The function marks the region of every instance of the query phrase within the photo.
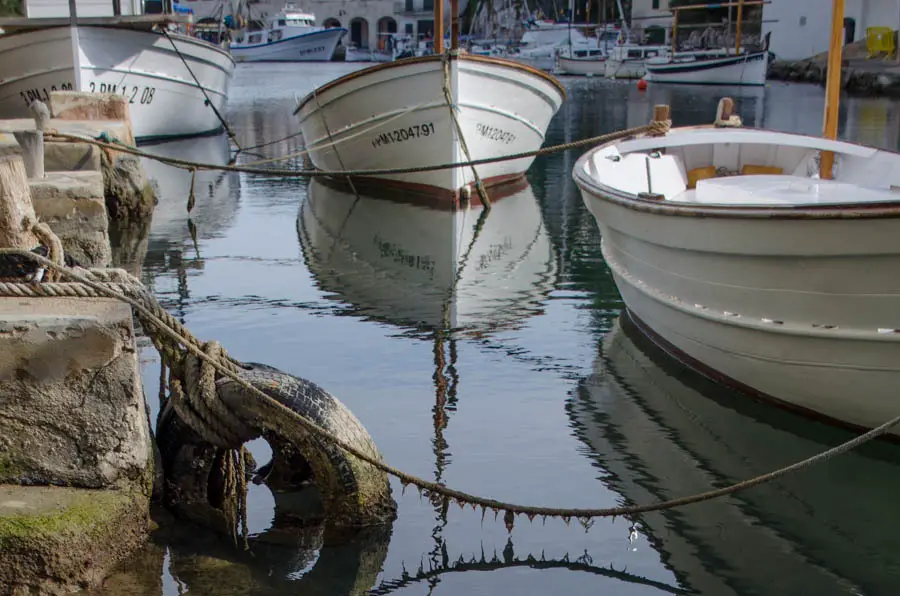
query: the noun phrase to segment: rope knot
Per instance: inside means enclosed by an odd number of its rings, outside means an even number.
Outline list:
[[[658,136],[665,136],[670,131],[672,123],[672,119],[668,119],[664,120],[654,120],[650,122],[648,135],[653,137]]]

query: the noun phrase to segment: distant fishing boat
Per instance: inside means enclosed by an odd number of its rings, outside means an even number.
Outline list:
[[[331,28],[319,27],[315,25],[315,15],[298,9],[294,4],[288,3],[281,11],[269,17],[266,28],[259,30],[241,30],[230,45],[230,51],[237,62],[274,61],[289,62],[308,61],[331,61],[339,42],[347,34],[347,29],[339,27]]]
[[[768,35],[763,49],[756,51],[749,51],[741,46],[742,34],[743,7],[764,4],[763,0],[737,0],[739,1],[712,5],[695,5],[671,8],[674,13],[671,50],[668,54],[646,60],[646,81],[659,83],[735,85],[764,85],[766,80],[769,60]],[[733,52],[728,49],[708,50],[681,52],[677,51],[677,34],[679,15],[683,10],[726,7],[737,6],[737,17],[735,47]]]
[[[73,91],[120,94],[127,99],[136,141],[152,141],[220,132],[223,128],[215,110],[224,111],[235,63],[229,53],[221,47],[170,29],[190,22],[188,15],[173,13],[143,14],[143,2],[101,2],[94,0],[75,1],[76,15],[70,16],[68,0],[24,0],[25,18],[1,18],[0,25],[6,32],[0,36],[0,112],[6,117],[29,117],[28,106],[33,99],[48,102],[51,91]]]
[[[900,289],[894,281],[900,262],[900,154],[836,140],[844,0],[835,0],[823,138],[774,131],[725,127],[673,128],[667,135],[611,142],[587,152],[575,165],[573,176],[602,232],[602,251],[628,309],[661,344],[696,369],[758,397],[853,428],[874,428],[897,415],[900,378]]]

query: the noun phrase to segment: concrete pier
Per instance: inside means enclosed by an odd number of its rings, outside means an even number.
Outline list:
[[[117,300],[51,297],[30,299],[0,297],[0,594],[63,594],[98,585],[112,567],[145,542],[149,526],[149,506],[154,480],[154,449],[142,383],[130,306]],[[147,201],[149,184],[137,158],[99,149],[90,143],[45,141],[43,171],[34,168],[28,180],[14,133],[36,128],[33,120],[0,120],[0,227],[0,247],[34,248],[37,242],[25,223],[36,218],[47,224],[62,243],[65,253],[89,268],[111,265],[109,233],[110,204],[121,214],[148,219],[154,203]],[[126,109],[124,120],[49,120],[44,127],[95,138],[101,134],[132,145],[133,139]],[[90,107],[93,101],[107,111],[120,104],[116,98],[80,99],[77,108],[67,107],[64,116],[100,117],[107,113]]]

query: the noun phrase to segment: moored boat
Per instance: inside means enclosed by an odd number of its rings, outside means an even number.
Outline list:
[[[518,153],[540,148],[550,121],[563,102],[566,91],[553,76],[508,60],[460,53],[404,59],[356,71],[320,87],[303,99],[295,111],[312,163],[322,170],[336,171],[435,166]],[[471,166],[431,171],[358,177],[359,182],[427,190],[455,202],[461,190],[475,183]],[[525,158],[479,165],[475,168],[486,187],[523,176],[534,158]],[[445,86],[455,106],[455,114],[469,154],[463,148],[445,92]]]
[[[647,81],[660,83],[723,85],[765,85],[768,66],[768,50],[752,52],[742,51],[736,55],[725,52],[703,53],[685,53],[648,59],[645,63],[646,77]]]
[[[758,397],[853,428],[875,428],[898,415],[895,387],[900,380],[900,292],[892,274],[900,264],[900,154],[836,140],[842,39],[843,0],[834,0],[823,138],[779,132],[726,127],[673,129],[667,135],[612,142],[587,152],[576,164],[573,175],[603,234],[602,251],[628,309],[657,341],[694,368]]]
[[[674,13],[671,50],[667,54],[646,60],[646,81],[659,83],[723,85],[765,85],[769,60],[769,35],[766,36],[761,49],[750,50],[742,46],[742,31],[744,7],[764,5],[764,0],[739,0],[715,5],[699,4],[671,8]],[[680,13],[685,10],[707,9],[711,7],[737,7],[735,38],[734,48],[727,48],[680,52],[678,48],[678,25]]]
[[[590,151],[575,164],[574,177],[602,232],[602,252],[628,308],[658,340],[694,367],[752,393],[853,426],[871,428],[897,415],[895,387],[900,380],[900,289],[890,273],[900,266],[900,193],[900,155],[827,139],[763,130],[676,128],[664,137],[617,141]],[[823,179],[818,168],[821,154],[833,151],[839,164],[834,179]]]
[[[604,63],[604,77],[614,79],[640,79],[646,75],[646,64],[647,60],[654,58],[665,52],[665,48],[661,46],[620,45],[614,48]]]
[[[573,49],[569,52],[561,52],[557,58],[557,67],[561,74],[585,76],[603,76],[606,68],[605,64],[607,59],[604,51],[599,49],[587,50],[584,49],[580,50]]]
[[[240,32],[230,47],[231,52],[237,62],[278,61],[284,62],[311,61],[331,61],[339,42],[347,34],[347,29],[339,27],[329,28],[315,26],[315,14],[301,11],[288,2],[281,11],[269,17],[266,29],[252,31],[248,30]]]
[[[51,91],[66,90],[99,93],[117,93],[127,97],[134,135],[137,141],[150,141],[220,132],[223,126],[216,112],[224,109],[235,64],[227,51],[208,42],[172,31],[159,29],[185,22],[185,16],[173,14],[128,14],[113,16],[112,2],[108,9],[109,16],[78,17],[70,19],[68,2],[55,0],[50,3],[25,3],[26,18],[0,18],[5,33],[0,36],[0,109],[6,117],[28,117],[28,106],[32,100],[48,101]],[[78,1],[77,7],[93,8],[90,14],[103,13],[92,5]]]

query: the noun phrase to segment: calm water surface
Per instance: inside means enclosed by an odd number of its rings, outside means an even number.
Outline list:
[[[412,473],[493,498],[548,506],[597,507],[642,503],[708,490],[790,463],[847,439],[845,433],[751,402],[684,370],[657,352],[620,315],[623,304],[599,253],[599,234],[570,177],[578,150],[539,159],[529,173],[527,185],[498,202],[473,243],[473,228],[480,211],[453,215],[369,197],[356,198],[318,182],[208,173],[198,176],[194,245],[185,208],[190,176],[155,163],[146,164],[162,195],[147,238],[123,245],[122,257],[143,264],[143,277],[164,304],[202,339],[218,339],[237,358],[265,363],[317,382],[339,397],[367,427],[388,462]],[[263,486],[251,486],[251,548],[248,554],[189,524],[162,516],[153,544],[110,579],[103,593],[160,595],[317,594],[598,594],[895,594],[900,576],[897,499],[900,494],[900,456],[893,446],[878,445],[728,499],[628,520],[596,520],[588,532],[576,522],[519,520],[511,533],[492,516],[452,507],[446,515],[392,481],[400,514],[388,530],[339,547],[274,546],[267,538],[276,507],[288,507]],[[654,104],[669,103],[677,126],[710,122],[722,94],[733,96],[747,125],[819,134],[824,106],[820,87],[775,85],[760,90],[654,87],[640,94],[633,84],[568,78],[569,98],[549,128],[548,142],[554,144],[648,122]],[[304,92],[354,68],[350,65],[242,65],[237,72],[227,114],[243,147],[296,133],[291,111]],[[900,136],[900,105],[884,100],[843,101],[841,136],[895,150]],[[227,160],[229,143],[220,137],[155,146],[154,151],[206,161]],[[248,161],[296,152],[300,141],[294,137],[241,158]],[[155,396],[158,365],[154,351],[143,349],[148,395]],[[446,304],[446,287],[467,250],[456,301]],[[250,446],[260,464],[267,461],[268,445],[259,441]],[[442,335],[447,317],[456,330]]]

